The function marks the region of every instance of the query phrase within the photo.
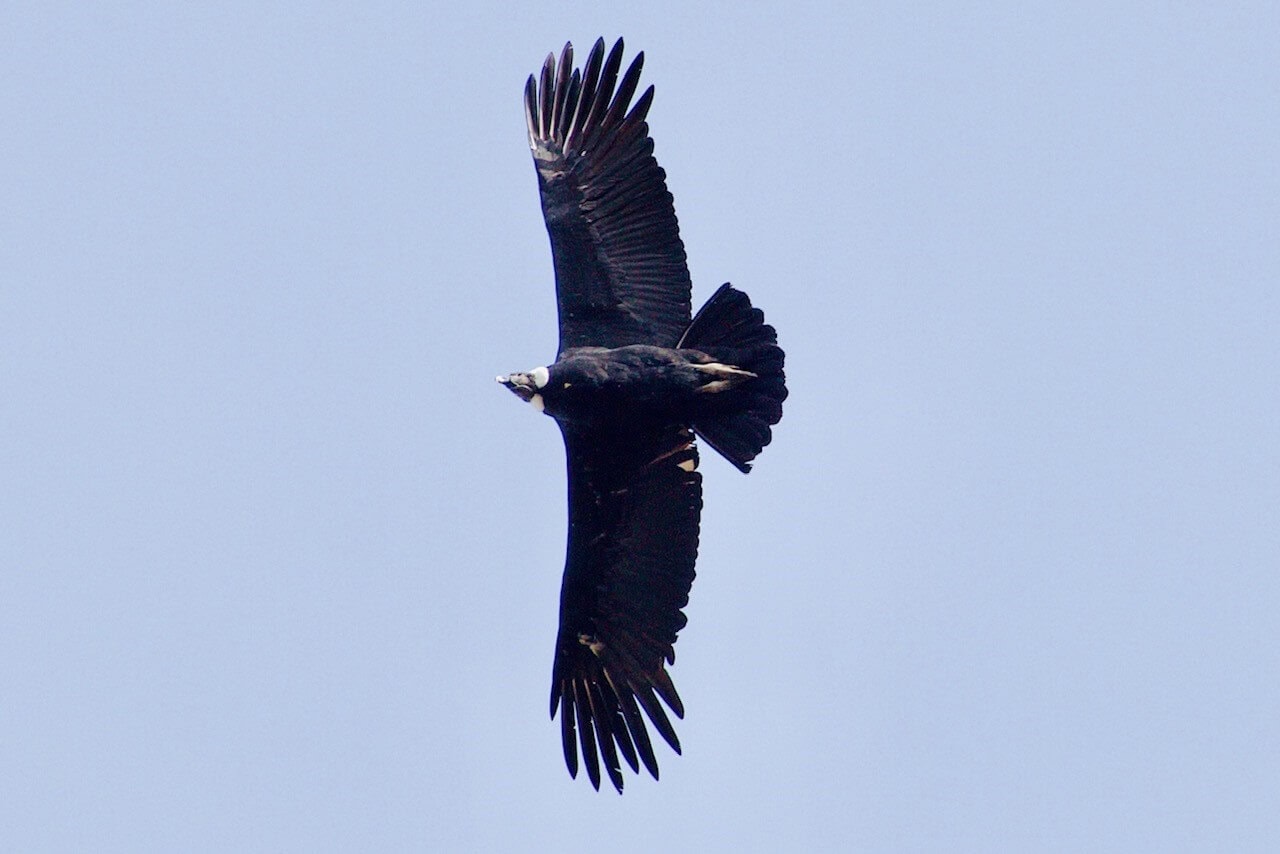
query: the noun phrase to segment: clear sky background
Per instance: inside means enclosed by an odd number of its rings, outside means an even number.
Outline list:
[[[752,4],[572,4],[7,4],[0,29],[0,835],[12,851],[1063,851],[1280,850],[1280,66],[1276,4]],[[656,151],[674,193],[699,305],[726,279],[748,291],[780,331],[792,393],[783,422],[749,478],[707,452],[701,560],[673,675],[687,706],[683,758],[659,746],[662,782],[630,776],[624,797],[568,779],[547,704],[565,531],[564,462],[558,430],[493,382],[493,375],[547,363],[557,342],[551,266],[521,114],[524,77],[569,38],[584,52],[598,34],[646,51]]]

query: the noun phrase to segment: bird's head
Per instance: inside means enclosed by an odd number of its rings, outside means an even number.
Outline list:
[[[528,372],[513,373],[508,376],[499,376],[495,379],[523,400],[532,404],[540,411],[544,409],[542,397],[539,391],[547,385],[549,380],[549,372],[547,367],[537,367]]]

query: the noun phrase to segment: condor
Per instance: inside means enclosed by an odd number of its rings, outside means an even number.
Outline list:
[[[641,52],[618,81],[624,42],[619,40],[607,55],[603,39],[596,42],[583,69],[574,69],[572,45],[546,59],[538,81],[531,74],[524,93],[528,131],[554,263],[559,316],[559,350],[554,364],[496,378],[514,393],[557,421],[567,453],[569,528],[551,692],[551,715],[559,713],[565,762],[576,778],[580,748],[592,786],[599,790],[602,764],[615,789],[623,791],[620,757],[637,773],[641,762],[656,780],[659,770],[644,717],[677,754],[681,746],[664,707],[683,718],[683,705],[668,673],[695,573],[702,499],[696,436],[745,473],[770,439],[785,400],[784,356],[773,329],[743,293],[725,283],[691,320],[690,279],[672,201],[645,122],[654,91],[650,86],[631,107],[644,58]]]

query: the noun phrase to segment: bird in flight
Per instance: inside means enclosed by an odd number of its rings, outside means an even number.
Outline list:
[[[785,400],[784,355],[774,329],[744,293],[726,284],[691,318],[691,283],[673,205],[645,121],[653,94],[652,85],[632,104],[644,58],[639,53],[618,81],[624,44],[620,38],[606,56],[603,38],[594,44],[583,69],[573,68],[573,46],[566,44],[558,62],[549,54],[538,77],[530,75],[524,92],[528,133],[553,257],[559,318],[559,348],[554,364],[496,378],[520,398],[555,419],[563,435],[567,458],[569,527],[550,700],[552,718],[559,712],[565,761],[572,777],[577,777],[580,747],[589,780],[599,790],[602,764],[615,789],[624,790],[620,756],[637,774],[641,762],[656,780],[658,767],[644,716],[678,755],[680,743],[663,705],[681,719],[684,707],[668,673],[695,573],[702,496],[697,437],[744,473],[769,441]]]

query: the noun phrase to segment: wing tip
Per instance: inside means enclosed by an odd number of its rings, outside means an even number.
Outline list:
[[[598,673],[581,673],[554,679],[552,693],[552,715],[559,713],[563,754],[571,779],[576,779],[581,765],[585,765],[588,779],[597,792],[606,778],[621,795],[626,784],[620,756],[637,775],[642,765],[654,780],[660,780],[660,770],[648,729],[649,724],[659,732],[676,755],[682,755],[681,744],[659,698],[679,717],[683,717],[683,707],[664,668],[647,674],[622,675],[631,667],[616,662],[622,669],[617,678],[601,663]]]

